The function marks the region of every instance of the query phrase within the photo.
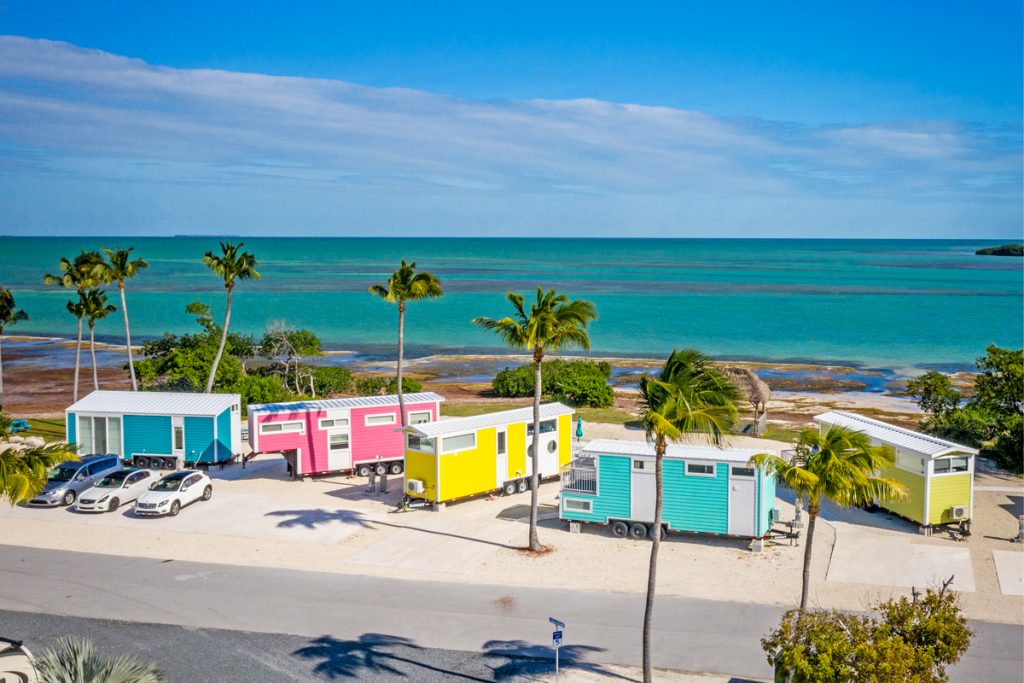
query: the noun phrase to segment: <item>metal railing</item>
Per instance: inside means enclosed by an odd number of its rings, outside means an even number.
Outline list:
[[[596,494],[597,488],[597,475],[595,466],[592,458],[576,458],[568,466],[562,469],[561,476],[561,487],[563,491],[582,493]]]

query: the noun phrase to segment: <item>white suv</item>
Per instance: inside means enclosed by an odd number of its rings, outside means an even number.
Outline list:
[[[137,515],[160,516],[167,515],[176,516],[182,507],[199,500],[209,500],[213,494],[212,481],[205,473],[191,470],[180,470],[169,474],[152,484],[147,492],[143,493],[136,501],[134,511]]]
[[[132,468],[113,472],[104,477],[91,488],[83,492],[79,498],[75,510],[81,512],[115,512],[121,504],[132,502],[148,490],[150,485],[156,481],[158,474],[149,470]]]

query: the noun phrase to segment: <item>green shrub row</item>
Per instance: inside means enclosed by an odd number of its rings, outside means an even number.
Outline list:
[[[601,408],[611,407],[615,394],[608,382],[611,375],[611,366],[606,362],[596,362],[581,360],[554,360],[543,363],[542,374],[542,393],[546,396],[558,398],[574,405]],[[511,368],[507,367],[498,373],[492,382],[492,389],[496,395],[503,397],[528,397],[534,394],[534,365],[528,364]]]

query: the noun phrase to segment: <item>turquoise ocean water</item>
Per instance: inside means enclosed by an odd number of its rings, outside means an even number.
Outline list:
[[[439,276],[448,294],[440,300],[411,304],[407,320],[407,341],[413,356],[442,352],[479,352],[501,348],[492,337],[469,324],[474,315],[502,316],[509,310],[503,294],[509,289],[531,294],[537,284],[596,302],[600,316],[591,333],[594,355],[663,356],[674,347],[691,346],[723,358],[854,363],[870,367],[963,369],[991,343],[1021,348],[1024,325],[1024,272],[1021,259],[975,256],[973,250],[993,243],[984,241],[809,240],[695,240],[254,238],[243,240],[258,259],[263,280],[243,283],[237,288],[231,329],[256,334],[277,321],[317,331],[329,348],[381,355],[393,353],[397,311],[365,291],[371,283],[383,282],[402,257]],[[31,319],[6,333],[72,336],[74,321],[64,309],[67,293],[42,286],[42,274],[56,270],[58,257],[101,246],[133,246],[152,266],[128,285],[133,334],[140,338],[195,329],[183,306],[200,299],[222,316],[224,296],[220,281],[199,262],[204,251],[217,248],[216,238],[36,238],[0,237],[0,285],[11,288]],[[120,314],[99,323],[98,334],[109,341],[121,338]]]

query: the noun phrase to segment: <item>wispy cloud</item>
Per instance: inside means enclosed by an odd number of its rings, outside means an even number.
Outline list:
[[[1022,162],[1019,127],[992,128],[951,121],[899,121],[860,126],[809,127],[750,118],[722,118],[695,111],[590,100],[474,101],[407,89],[382,89],[335,81],[208,70],[173,69],[64,43],[0,36],[0,192],[15,193],[4,228],[92,229],[100,224],[123,231],[146,219],[143,196],[159,196],[163,215],[150,217],[156,230],[183,223],[203,229],[270,230],[288,218],[300,233],[339,228],[339,219],[352,230],[444,228],[463,233],[478,229],[585,232],[640,231],[649,234],[685,234],[688,228],[720,227],[730,234],[845,230],[856,227],[942,232],[978,224],[1003,233],[1020,229]],[[95,212],[88,197],[113,197],[124,205]],[[182,203],[195,202],[209,209],[209,225],[202,225],[195,206],[174,208],[176,191]],[[73,199],[55,204],[47,188],[67,193]],[[280,197],[279,209],[263,212],[271,197]],[[133,184],[133,200],[116,187]],[[224,226],[233,206],[238,225]]]

